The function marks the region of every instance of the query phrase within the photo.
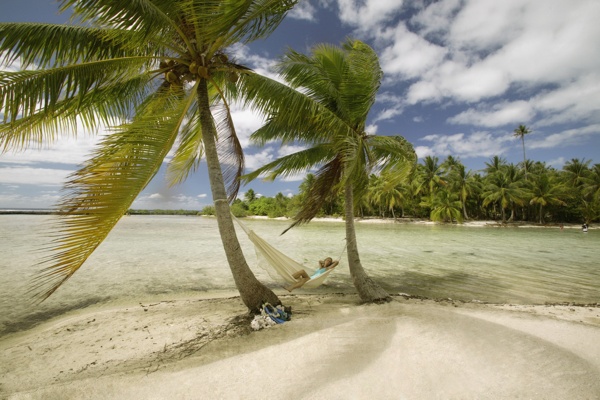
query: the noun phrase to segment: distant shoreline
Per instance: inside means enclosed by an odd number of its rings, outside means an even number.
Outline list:
[[[375,217],[361,218],[357,217],[355,221],[358,223],[375,224],[395,224],[436,225],[446,225],[476,227],[495,227],[518,228],[560,228],[561,226],[566,229],[581,229],[581,224],[575,223],[555,223],[541,224],[528,221],[520,221],[503,223],[499,221],[489,220],[478,220],[466,221],[461,224],[457,223],[445,223],[435,222],[427,219],[411,218],[379,218]],[[191,210],[131,210],[127,215],[137,215],[141,216],[150,215],[169,215],[209,217],[215,217],[198,214],[199,212]],[[58,214],[55,210],[45,209],[26,209],[22,210],[16,209],[0,209],[0,215],[53,215]],[[247,219],[268,220],[288,221],[292,218],[284,217],[271,218],[267,216],[248,216],[243,218]],[[339,217],[319,217],[312,220],[315,222],[344,222],[343,218]],[[598,227],[589,226],[589,230],[598,229]]]

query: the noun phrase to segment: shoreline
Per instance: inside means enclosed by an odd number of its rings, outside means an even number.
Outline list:
[[[372,393],[375,397],[390,398],[402,393],[409,398],[512,398],[516,397],[557,398],[590,398],[600,395],[600,345],[600,305],[528,305],[465,303],[449,299],[431,300],[400,294],[390,303],[381,305],[361,305],[354,294],[278,294],[285,305],[293,306],[292,321],[259,331],[251,331],[249,318],[239,297],[216,293],[200,297],[79,310],[53,319],[26,331],[10,334],[0,339],[0,398],[19,399],[48,399],[169,398],[175,399],[192,398],[199,393],[215,398],[361,398]],[[261,380],[268,377],[272,390],[265,392]],[[305,392],[293,382],[310,382]],[[386,385],[372,385],[380,381]]]
[[[464,226],[465,227],[484,227],[507,228],[557,228],[572,229],[581,229],[583,224],[573,223],[554,223],[542,224],[526,221],[508,222],[504,223],[492,220],[471,220],[460,223],[444,223],[432,221],[428,219],[412,218],[412,217],[392,219],[394,218],[367,217],[367,218],[356,217],[354,222],[366,224],[404,224],[427,225]],[[56,211],[48,210],[18,210],[0,210],[0,215],[57,215]],[[271,218],[267,216],[248,216],[241,219],[271,220],[282,221],[291,221],[292,219],[288,217],[281,217]],[[176,216],[214,218],[214,216],[203,215],[173,214],[134,214],[137,216],[151,216],[155,215]],[[341,217],[316,217],[311,221],[318,222],[335,222],[339,223],[345,220]],[[595,227],[590,225],[587,229],[591,230],[600,229],[600,227]]]

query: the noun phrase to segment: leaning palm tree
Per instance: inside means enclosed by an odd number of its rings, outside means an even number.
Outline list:
[[[5,65],[20,58],[24,71],[0,73],[0,114],[5,114],[0,130],[0,150],[7,151],[53,141],[61,135],[74,135],[79,121],[94,129],[102,124],[109,126],[111,132],[99,145],[92,157],[66,182],[66,195],[58,206],[60,217],[52,255],[45,260],[46,267],[37,278],[34,290],[41,300],[45,299],[76,272],[104,239],[159,169],[168,153],[174,148],[174,155],[168,166],[168,177],[171,184],[179,183],[196,170],[202,155],[206,158],[210,183],[223,245],[236,285],[246,306],[253,311],[265,301],[279,303],[277,296],[257,280],[249,268],[241,251],[229,211],[229,202],[235,198],[239,185],[237,178],[243,170],[243,156],[224,94],[226,86],[234,86],[240,75],[253,73],[232,61],[226,54],[228,47],[236,43],[246,43],[271,33],[296,1],[292,0],[230,0],[210,1],[188,0],[61,0],[61,10],[70,9],[81,25],[24,24],[10,23],[0,25],[0,54]],[[229,167],[222,170],[221,163]]]
[[[527,161],[525,151],[524,137],[532,131],[524,125],[521,124],[520,126],[513,131],[513,136],[521,138],[523,151],[523,166],[525,174],[525,180],[527,180]]]
[[[272,140],[287,142],[297,141],[306,144],[306,149],[271,162],[248,175],[247,181],[266,173],[269,180],[318,168],[302,208],[295,216],[293,226],[310,221],[319,211],[322,205],[340,193],[344,192],[347,251],[349,267],[353,282],[362,301],[369,302],[389,301],[389,294],[367,275],[360,260],[354,225],[355,207],[367,191],[369,174],[375,170],[392,174],[399,180],[408,174],[417,159],[412,146],[401,137],[376,136],[367,134],[365,128],[368,113],[374,101],[382,76],[377,56],[371,48],[362,42],[348,39],[341,47],[322,44],[314,47],[310,56],[290,50],[278,66],[278,71],[291,87],[273,81],[265,84],[261,93],[244,93],[245,97],[254,101],[254,106],[269,115],[267,124],[253,134],[251,138],[262,144]]]

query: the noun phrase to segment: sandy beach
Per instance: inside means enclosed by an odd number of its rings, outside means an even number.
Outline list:
[[[416,299],[397,295],[392,303],[381,305],[359,305],[357,296],[338,294],[280,294],[282,301],[293,308],[292,321],[254,332],[241,300],[233,293],[213,293],[201,298],[145,303],[109,308],[90,308],[69,313],[23,332],[14,333],[0,339],[0,397],[10,399],[327,399],[507,399],[523,398],[546,399],[600,399],[600,305],[500,305]]]

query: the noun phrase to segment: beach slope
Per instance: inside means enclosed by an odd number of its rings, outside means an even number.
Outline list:
[[[9,335],[0,340],[0,397],[12,399],[188,399],[214,398],[225,399],[360,399],[375,398],[414,399],[512,399],[516,398],[579,399],[600,398],[600,309],[596,306],[507,306],[410,299],[396,296],[394,302],[383,305],[359,305],[356,296],[339,294],[280,296],[285,303],[293,307],[293,320],[258,332],[252,331],[239,298],[229,297],[168,301],[124,307],[82,310],[45,323],[30,330]]]

